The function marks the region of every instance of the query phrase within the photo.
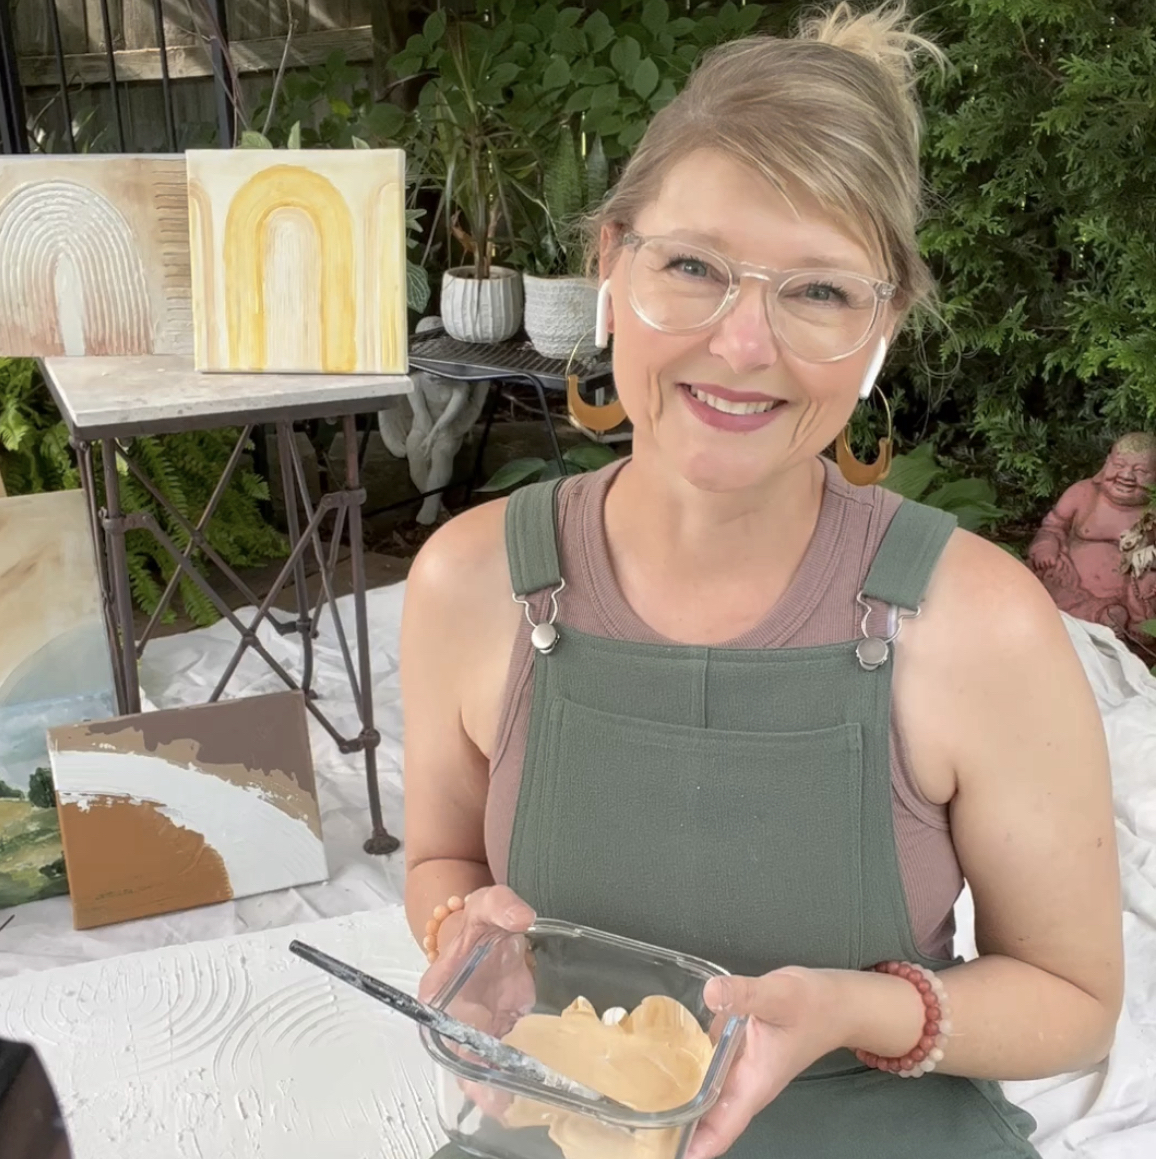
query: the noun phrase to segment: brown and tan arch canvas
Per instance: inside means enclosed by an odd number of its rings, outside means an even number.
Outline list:
[[[178,155],[90,155],[70,156],[9,156],[0,158],[0,356],[119,356],[192,353],[192,331],[187,193],[184,158]]]

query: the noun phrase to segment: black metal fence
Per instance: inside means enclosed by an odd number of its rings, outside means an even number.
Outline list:
[[[409,9],[393,0],[0,0],[0,144],[4,152],[179,152],[190,146],[231,145],[247,121],[247,110],[257,104],[280,73],[325,66],[337,51],[347,64],[379,70],[406,35]]]
[[[232,146],[236,129],[235,104],[237,78],[229,58],[228,19],[225,0],[204,0],[188,10],[195,16],[199,36],[208,49],[215,95],[216,144]],[[29,124],[11,0],[0,0],[0,100],[2,104],[3,152],[10,153],[30,152]],[[138,148],[127,131],[124,105],[128,88],[118,72],[116,40],[109,0],[96,0],[105,64],[106,106],[110,112],[113,148],[120,153]],[[66,68],[66,54],[62,35],[59,0],[43,0],[56,68],[56,94],[63,151],[77,152],[71,79]],[[135,0],[151,6],[159,70],[159,80],[165,147],[170,153],[178,151],[177,111],[169,62],[170,47],[166,37],[166,16],[163,0]]]

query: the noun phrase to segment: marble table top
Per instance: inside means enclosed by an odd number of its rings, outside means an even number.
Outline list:
[[[263,373],[203,373],[195,370],[190,356],[155,355],[124,357],[54,357],[43,360],[46,380],[72,436],[88,440],[299,419],[333,417],[376,410],[386,398],[412,392],[411,378],[400,375],[322,375]]]

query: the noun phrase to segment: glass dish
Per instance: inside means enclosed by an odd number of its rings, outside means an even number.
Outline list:
[[[663,1112],[615,1111],[496,1071],[427,1028],[421,1028],[422,1043],[436,1064],[437,1104],[441,1128],[461,1149],[490,1159],[683,1159],[698,1121],[715,1102],[742,1039],[745,1019],[720,1019],[703,1004],[704,982],[727,972],[710,962],[595,930],[558,921],[540,920],[524,935],[495,931],[485,935],[431,1004],[462,1021],[501,1038],[524,1013],[559,1014],[579,996],[589,999],[599,1016],[614,1007],[632,1011],[646,996],[663,995],[680,1001],[711,1037],[715,1049],[698,1093],[685,1104]],[[501,1117],[517,1096],[520,1120],[539,1112],[551,1115],[553,1126],[507,1127]],[[566,1138],[563,1149],[550,1136]]]

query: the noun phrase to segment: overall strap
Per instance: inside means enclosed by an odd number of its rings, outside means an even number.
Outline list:
[[[509,499],[505,517],[505,531],[508,560],[513,592],[517,596],[525,596],[544,589],[557,587],[562,580],[557,540],[557,521],[556,494],[562,479],[558,478],[525,486],[513,492]]]
[[[905,499],[897,510],[876,554],[863,586],[862,596],[915,612],[920,607],[936,565],[958,522],[953,514]]]

